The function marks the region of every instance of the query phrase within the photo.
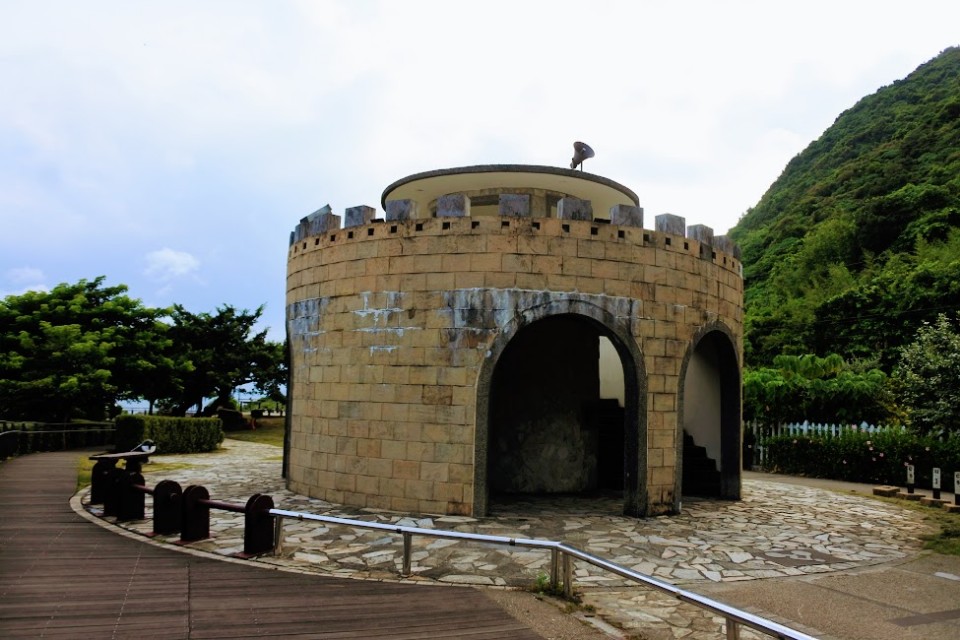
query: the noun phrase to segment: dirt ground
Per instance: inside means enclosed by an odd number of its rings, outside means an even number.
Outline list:
[[[623,639],[628,637],[611,629],[611,633],[606,633],[580,619],[580,616],[591,616],[585,612],[576,613],[563,611],[567,603],[537,594],[525,591],[483,588],[480,590],[493,600],[511,615],[529,626],[537,633],[549,640],[608,640],[612,638]]]

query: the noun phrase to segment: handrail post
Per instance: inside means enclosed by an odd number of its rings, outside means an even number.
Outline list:
[[[281,556],[283,551],[282,547],[283,531],[284,517],[276,514],[274,522],[274,543],[273,556]]]
[[[560,586],[559,573],[559,550],[553,547],[550,551],[551,552],[550,569],[550,586],[552,591],[558,591]]]
[[[740,627],[737,621],[728,616],[725,620],[726,632],[726,640],[740,640],[740,632],[739,634]]]
[[[402,534],[403,538],[403,550],[402,569],[401,573],[404,577],[411,575],[411,561],[412,539],[412,533],[404,531]]]
[[[563,555],[563,575],[564,573],[563,586],[564,596],[568,599],[572,599],[573,595],[573,583],[572,574],[573,564],[571,556],[565,552]]]

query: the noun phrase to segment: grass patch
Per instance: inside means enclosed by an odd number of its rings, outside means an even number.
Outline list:
[[[76,490],[79,490],[91,484],[91,479],[92,469],[96,461],[90,460],[87,456],[79,457],[78,466],[78,473]]]
[[[931,512],[925,517],[928,521],[933,522],[939,530],[937,533],[923,536],[924,548],[946,555],[960,556],[960,515],[930,508],[924,508]]]
[[[175,470],[192,468],[194,465],[187,463],[160,462],[152,461],[148,464],[143,466],[142,471],[145,474],[160,472],[166,472]]]
[[[283,447],[283,442],[285,426],[284,418],[274,417],[266,417],[257,420],[257,428],[253,430],[235,431],[225,432],[225,438],[247,442],[251,442],[270,445],[279,447]]]
[[[926,522],[930,523],[938,530],[933,533],[921,535],[920,539],[924,542],[924,549],[947,555],[960,556],[960,513],[951,513],[939,508],[924,506],[919,503],[900,499],[875,496],[868,496],[875,500],[917,511],[923,515]]]

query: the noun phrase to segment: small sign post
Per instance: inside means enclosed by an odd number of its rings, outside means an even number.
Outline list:
[[[960,471],[956,471],[954,475],[954,490],[955,498],[954,502],[956,505],[960,505]]]
[[[913,464],[907,464],[906,467],[907,479],[906,483],[907,487],[907,494],[914,494],[915,484],[915,469]]]
[[[932,473],[932,478],[933,498],[937,500],[941,499],[941,472],[940,468],[933,468]]]

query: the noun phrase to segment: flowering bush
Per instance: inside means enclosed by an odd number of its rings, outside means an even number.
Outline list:
[[[828,434],[784,435],[765,438],[759,443],[767,448],[766,466],[768,470],[782,473],[867,483],[904,486],[906,482],[906,465],[914,464],[917,487],[929,488],[933,467],[941,468],[941,489],[952,493],[954,471],[960,471],[960,434],[954,434],[944,439],[940,439],[897,428],[892,428],[872,434],[854,430],[832,436]]]

